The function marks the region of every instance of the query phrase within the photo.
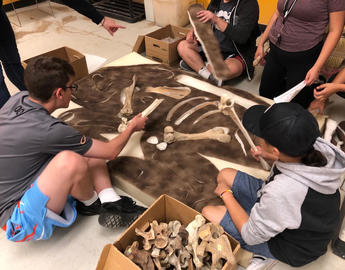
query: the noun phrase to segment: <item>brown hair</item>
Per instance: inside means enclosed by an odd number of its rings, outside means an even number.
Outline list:
[[[64,60],[58,58],[52,57],[39,57],[34,59],[29,62],[27,67],[24,72],[24,77],[25,83],[28,89],[30,96],[43,102],[47,102],[51,97],[55,89],[65,87],[68,82],[75,74],[74,70],[70,64]]]
[[[309,166],[318,167],[322,167],[326,165],[327,165],[327,160],[321,152],[313,148],[306,154],[306,155],[301,158],[301,162],[306,165]]]

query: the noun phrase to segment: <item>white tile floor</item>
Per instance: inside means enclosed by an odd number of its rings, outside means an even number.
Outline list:
[[[149,21],[142,21],[134,24],[122,23],[128,29],[117,32],[112,38],[103,28],[98,27],[86,18],[64,6],[52,3],[55,17],[42,12],[34,6],[17,10],[22,22],[22,27],[13,25],[17,38],[19,52],[23,60],[42,53],[59,47],[66,46],[73,48],[83,53],[95,55],[106,58],[108,63],[130,52],[136,40],[138,34],[145,34],[159,28]],[[0,270],[35,269],[65,270],[86,269],[95,269],[100,254],[104,245],[117,239],[124,230],[108,230],[98,225],[97,217],[84,217],[80,216],[70,229],[56,229],[51,240],[28,243],[13,243],[6,240],[4,232],[0,231]],[[299,269],[303,270],[341,270],[345,269],[345,261],[329,252],[313,263]],[[234,83],[235,87],[257,93],[262,68],[258,68],[254,80],[250,82],[246,81]],[[338,98],[328,110],[335,120],[345,116],[344,102]],[[279,270],[294,269],[284,264],[280,263],[272,269]],[[13,94],[17,89],[7,80],[5,81]],[[14,13],[9,12],[9,17],[12,22],[18,23]],[[47,3],[42,3],[39,7],[43,10],[49,11]]]

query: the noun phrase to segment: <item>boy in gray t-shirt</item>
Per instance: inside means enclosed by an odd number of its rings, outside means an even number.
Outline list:
[[[129,224],[146,209],[136,205],[134,201],[127,197],[117,195],[112,187],[106,164],[106,159],[114,159],[120,152],[126,144],[131,134],[144,128],[147,118],[138,115],[134,117],[125,131],[115,138],[107,143],[86,137],[72,127],[49,115],[58,108],[67,108],[71,99],[72,91],[77,91],[77,85],[72,84],[74,73],[73,68],[65,61],[57,58],[43,57],[30,62],[25,72],[25,82],[29,91],[23,91],[13,96],[0,111],[0,178],[0,225],[6,232],[7,238],[13,241],[26,241],[38,239],[48,239],[51,235],[55,226],[66,227],[74,222],[77,211],[81,214],[88,215],[100,214],[99,221],[102,226],[115,227]]]

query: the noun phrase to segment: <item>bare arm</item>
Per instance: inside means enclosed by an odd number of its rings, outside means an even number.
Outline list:
[[[275,22],[279,15],[279,13],[277,9],[276,9],[271,18],[265,30],[261,35],[260,38],[255,55],[255,59],[257,59],[259,56],[261,60],[262,59],[263,59],[265,55],[264,54],[264,45],[267,40],[268,40],[270,29],[271,31],[272,26]]]
[[[237,201],[233,195],[232,192],[223,192],[231,188],[227,186],[227,185],[223,183],[219,183],[217,187],[214,192],[219,196],[223,193],[222,198],[225,205],[238,231],[241,232],[242,226],[248,221],[249,217],[248,215],[242,207]]]
[[[93,138],[93,143],[90,149],[86,152],[84,156],[92,158],[106,159],[111,160],[117,157],[120,152],[124,148],[130,137],[135,131],[138,131],[144,128],[147,117],[141,117],[141,115],[137,115],[131,120],[129,125],[126,130],[113,139],[108,142],[104,142],[94,139]]]
[[[308,72],[305,78],[306,85],[311,85],[318,77],[321,69],[324,64],[333,51],[337,44],[341,35],[343,29],[345,17],[345,11],[340,11],[336,12],[329,13],[329,32],[323,46],[320,54],[317,60],[312,68]]]

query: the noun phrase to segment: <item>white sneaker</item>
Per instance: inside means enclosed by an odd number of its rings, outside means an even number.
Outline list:
[[[264,257],[265,256],[258,255],[254,255],[250,262],[250,263],[246,269],[247,270],[268,270],[274,268],[272,267],[278,263],[278,261],[273,259]]]

